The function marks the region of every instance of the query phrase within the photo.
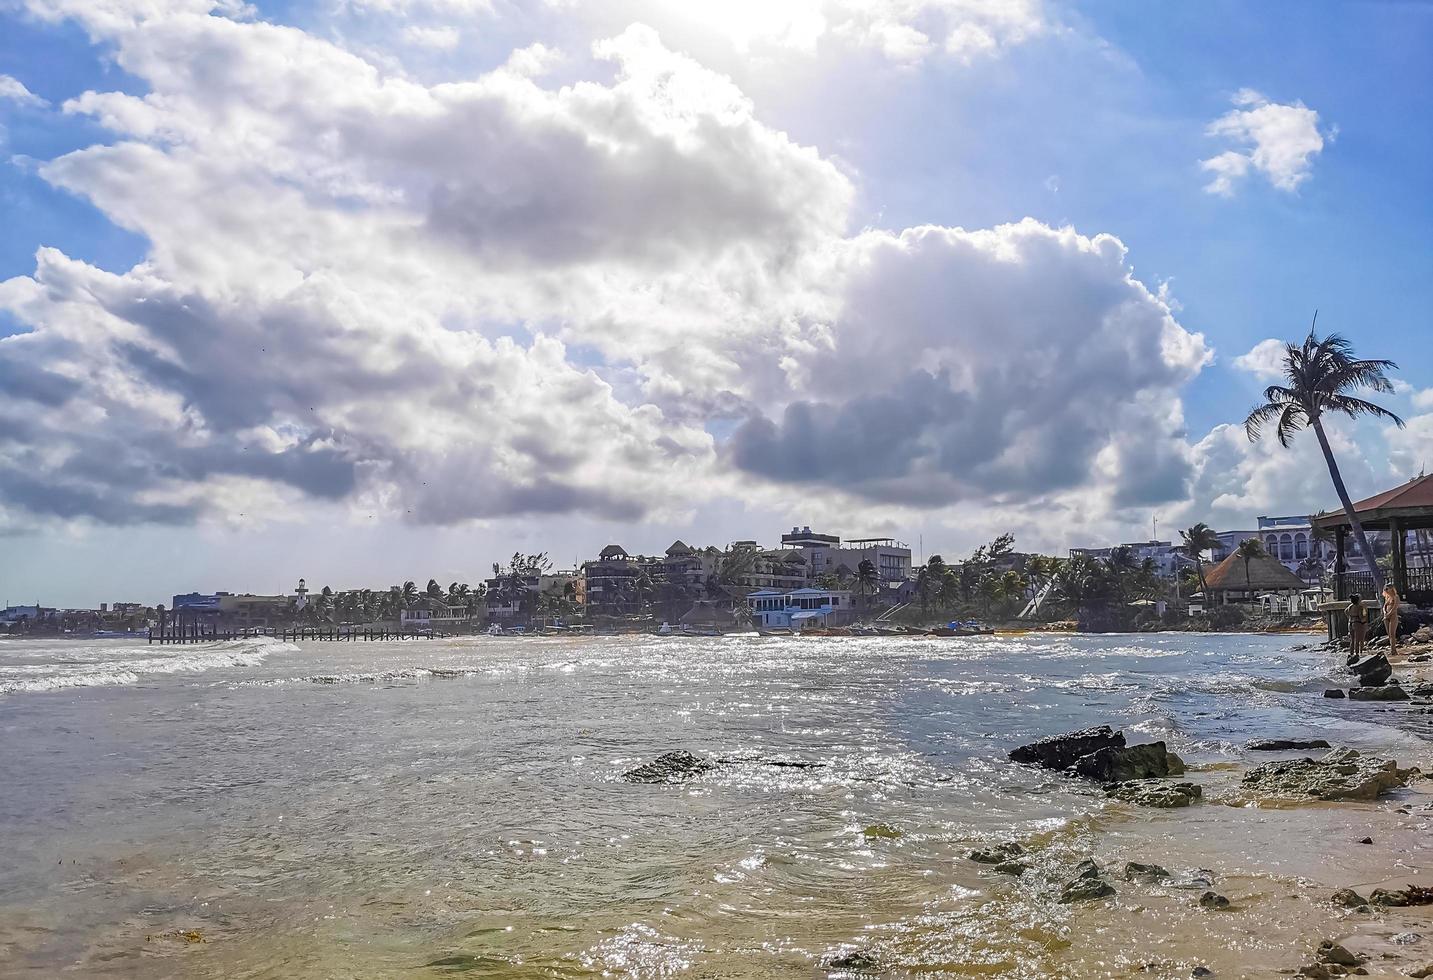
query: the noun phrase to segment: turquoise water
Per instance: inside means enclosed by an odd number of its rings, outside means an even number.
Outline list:
[[[1427,765],[1433,758],[1408,713],[1318,697],[1330,681],[1326,655],[1287,650],[1299,637],[1170,634],[1151,636],[1032,635],[971,638],[546,638],[291,645],[260,641],[151,649],[121,641],[0,641],[0,976],[233,977],[817,977],[839,953],[860,947],[884,976],[1187,976],[1191,965],[1234,955],[1280,967],[1309,933],[1338,923],[1315,899],[1333,886],[1385,878],[1422,860],[1424,811],[1351,805],[1275,810],[1216,802],[1235,789],[1249,737],[1308,734]],[[1123,726],[1133,741],[1165,738],[1207,786],[1211,801],[1186,811],[1140,811],[1107,802],[1090,785],[1007,763],[1006,750],[1038,736],[1100,723]],[[1258,914],[1191,917],[1186,894],[1123,888],[1115,905],[1076,910],[1054,903],[1051,882],[1083,855],[1216,870],[1224,888]],[[635,764],[678,747],[734,761],[686,786],[627,785],[617,777]],[[962,860],[972,845],[1007,838],[1026,843],[1037,871],[1015,881]],[[1374,827],[1379,847],[1344,846]]]

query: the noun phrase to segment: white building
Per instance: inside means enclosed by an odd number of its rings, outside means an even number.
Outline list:
[[[845,624],[853,620],[855,612],[850,591],[803,588],[794,590],[761,589],[746,596],[753,621],[761,628],[778,628],[826,627]]]
[[[1141,565],[1147,560],[1152,561],[1157,575],[1161,578],[1170,579],[1175,578],[1181,569],[1192,564],[1192,560],[1177,546],[1171,541],[1150,540],[1143,542],[1135,542],[1100,548],[1070,548],[1070,555],[1108,561],[1116,551],[1122,549],[1128,551],[1136,564]]]
[[[870,560],[875,567],[881,582],[898,582],[909,578],[911,573],[911,550],[905,543],[889,538],[848,539],[843,543],[839,536],[814,532],[808,527],[792,527],[791,532],[781,536],[781,546],[787,549],[799,549],[805,556],[810,568],[810,576],[814,579],[826,574],[835,574],[844,566],[854,577],[862,560]]]
[[[472,616],[467,608],[460,606],[452,606],[436,600],[426,599],[414,606],[400,611],[400,628],[417,630],[440,629],[452,626],[468,624],[472,621]]]

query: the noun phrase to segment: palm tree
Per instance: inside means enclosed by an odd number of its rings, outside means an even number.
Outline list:
[[[417,602],[419,595],[418,591],[414,582],[410,580],[404,582],[399,595],[400,609],[410,608]]]
[[[1220,543],[1218,536],[1205,522],[1199,522],[1187,529],[1179,532],[1183,540],[1182,551],[1194,560],[1196,573],[1202,591],[1207,595],[1207,584],[1205,580],[1202,561],[1204,553],[1216,548]]]
[[[1240,542],[1235,552],[1243,562],[1246,574],[1246,596],[1252,602],[1251,563],[1252,559],[1265,555],[1266,553],[1262,543],[1258,537],[1252,537]]]
[[[1265,403],[1255,408],[1244,421],[1248,438],[1256,441],[1265,425],[1277,419],[1276,434],[1281,446],[1288,447],[1294,434],[1306,426],[1311,427],[1318,438],[1332,481],[1359,548],[1373,576],[1375,595],[1383,590],[1384,579],[1345,486],[1323,426],[1323,415],[1331,412],[1355,418],[1365,416],[1388,419],[1401,428],[1403,420],[1382,407],[1347,393],[1360,387],[1387,394],[1394,389],[1384,373],[1398,366],[1390,360],[1355,360],[1351,344],[1337,333],[1320,339],[1312,330],[1301,345],[1287,344],[1284,359],[1285,385],[1271,385],[1264,392]]]
[[[857,584],[859,594],[862,600],[863,606],[867,604],[869,599],[879,589],[879,576],[875,564],[868,558],[864,558],[858,563],[857,572]]]

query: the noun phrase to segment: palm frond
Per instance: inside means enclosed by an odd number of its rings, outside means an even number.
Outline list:
[[[1290,404],[1285,406],[1280,414],[1276,431],[1276,435],[1281,446],[1286,448],[1290,447],[1293,435],[1303,428],[1308,422],[1308,415],[1304,408],[1297,404]]]
[[[1336,411],[1351,417],[1367,416],[1389,420],[1399,428],[1405,427],[1404,420],[1392,412],[1374,403],[1351,396],[1339,394],[1327,395],[1323,408],[1328,411]]]
[[[1247,438],[1251,441],[1256,441],[1265,425],[1280,415],[1283,410],[1283,405],[1274,401],[1270,401],[1253,409],[1246,418],[1244,425]]]

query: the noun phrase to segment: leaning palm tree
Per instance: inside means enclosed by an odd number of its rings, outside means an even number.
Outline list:
[[[1202,562],[1204,553],[1216,548],[1220,542],[1216,533],[1205,522],[1200,522],[1187,529],[1180,532],[1183,542],[1181,550],[1194,560],[1196,574],[1199,580],[1201,589],[1207,594],[1207,589]]]
[[[1394,389],[1385,372],[1398,366],[1390,360],[1355,359],[1350,342],[1336,333],[1320,339],[1312,330],[1301,345],[1287,344],[1283,364],[1286,384],[1269,386],[1264,393],[1265,403],[1255,408],[1244,421],[1248,438],[1256,440],[1266,425],[1277,420],[1276,434],[1281,446],[1288,447],[1294,434],[1307,425],[1315,431],[1337,494],[1374,581],[1374,594],[1383,591],[1384,579],[1345,486],[1323,426],[1323,416],[1331,412],[1355,418],[1365,416],[1388,419],[1401,428],[1404,420],[1378,405],[1347,393],[1359,387],[1386,394]]]
[[[1240,542],[1235,552],[1242,561],[1245,569],[1246,581],[1246,596],[1252,602],[1251,561],[1255,558],[1265,555],[1266,553],[1261,541],[1258,537],[1252,537]]]

